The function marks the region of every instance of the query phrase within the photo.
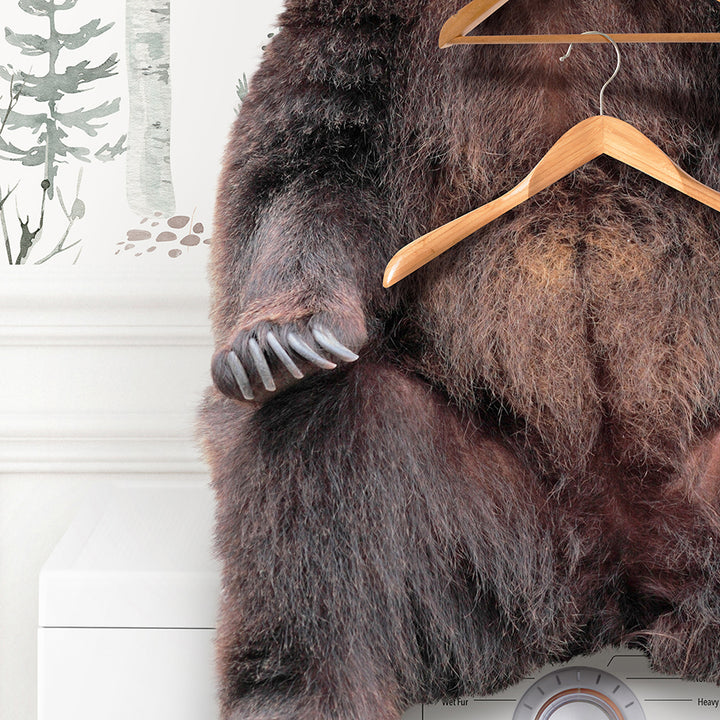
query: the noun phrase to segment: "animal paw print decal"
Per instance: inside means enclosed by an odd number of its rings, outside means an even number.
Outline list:
[[[205,228],[203,222],[196,222],[192,216],[182,215],[176,215],[165,219],[162,213],[156,212],[152,218],[148,217],[142,219],[139,223],[140,227],[128,230],[126,239],[118,243],[118,247],[115,253],[117,255],[124,251],[133,252],[136,257],[165,250],[170,258],[176,258],[182,255],[185,250],[202,244],[206,245],[210,244],[210,238],[204,238]]]

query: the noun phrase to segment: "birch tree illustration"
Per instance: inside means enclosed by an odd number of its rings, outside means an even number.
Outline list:
[[[111,28],[113,23],[102,25],[99,19],[92,20],[73,33],[62,33],[57,29],[56,14],[75,8],[78,0],[19,0],[19,7],[29,15],[45,18],[48,24],[48,35],[21,34],[5,27],[5,38],[7,43],[18,48],[22,55],[33,57],[46,56],[48,71],[44,76],[22,71],[18,76],[22,83],[21,97],[34,99],[42,108],[38,113],[21,113],[14,110],[8,115],[6,127],[8,131],[30,129],[36,143],[25,147],[0,139],[0,149],[5,156],[19,161],[26,166],[45,166],[44,177],[48,181],[47,198],[53,199],[58,164],[71,159],[89,161],[91,149],[72,144],[69,139],[73,131],[95,138],[105,125],[103,120],[119,111],[120,98],[109,100],[91,108],[80,107],[66,108],[64,97],[83,93],[91,85],[116,74],[117,55],[113,54],[96,66],[85,60],[61,69],[58,62],[66,53],[76,51]],[[94,157],[104,160],[111,160],[124,151],[124,136],[112,144],[106,143],[94,150]],[[10,67],[0,66],[0,78],[11,82],[15,72]]]
[[[158,211],[170,216],[175,210],[175,197],[171,174],[170,150],[171,130],[170,35],[170,0],[126,0],[126,25],[130,113],[127,167],[127,193],[128,203],[132,210],[144,216]]]

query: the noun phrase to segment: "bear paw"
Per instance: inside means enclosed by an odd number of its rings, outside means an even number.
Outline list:
[[[240,400],[261,402],[290,385],[320,370],[333,370],[341,363],[349,363],[358,360],[358,355],[338,339],[327,323],[314,317],[303,326],[299,323],[283,324],[264,322],[250,329],[238,332],[231,344],[215,353],[212,364],[212,374],[215,385],[225,395]]]

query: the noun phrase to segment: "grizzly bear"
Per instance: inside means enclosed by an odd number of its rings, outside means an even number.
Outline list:
[[[598,92],[616,64],[612,47],[602,43],[577,46],[566,63],[557,62],[566,48],[550,45],[437,47],[438,30],[464,0],[290,0],[233,128],[220,180],[211,268],[216,349],[200,427],[217,498],[217,549],[224,570],[217,647],[223,719],[392,720],[413,704],[502,689],[546,663],[620,644],[641,648],[657,671],[694,679],[720,682],[720,213],[627,166],[602,156],[527,201],[388,290],[382,288],[383,267],[410,240],[500,195],[526,175],[564,131],[597,112]],[[623,68],[605,95],[606,113],[632,123],[699,181],[720,189],[720,50],[713,44],[623,44]],[[720,31],[718,0],[510,0],[475,31],[485,33]]]

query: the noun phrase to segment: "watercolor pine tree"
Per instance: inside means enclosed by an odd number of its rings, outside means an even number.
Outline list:
[[[19,49],[23,56],[43,57],[48,71],[42,76],[27,70],[16,74],[7,66],[0,66],[0,77],[10,82],[14,74],[22,83],[22,97],[31,99],[41,106],[36,113],[12,111],[7,118],[6,131],[30,130],[34,141],[23,145],[0,137],[0,150],[5,157],[19,161],[28,166],[45,166],[44,177],[48,181],[47,196],[52,200],[59,162],[88,161],[93,157],[102,160],[111,160],[125,151],[125,135],[111,144],[107,142],[92,149],[83,145],[75,144],[69,138],[81,136],[95,139],[106,124],[104,120],[119,111],[120,98],[103,102],[93,107],[68,107],[67,97],[82,93],[99,82],[116,74],[117,55],[113,54],[100,63],[94,66],[87,60],[65,65],[66,55],[76,52],[112,27],[112,23],[103,25],[99,19],[92,20],[69,34],[58,31],[56,19],[58,13],[70,11],[77,5],[78,0],[19,0],[19,7],[29,15],[45,19],[46,34],[22,34],[5,27],[5,38],[7,43]]]
[[[9,65],[0,65],[0,77],[9,83],[12,97],[3,114],[3,131],[0,135],[0,157],[42,169],[37,217],[33,223],[28,215],[17,214],[17,237],[13,236],[4,206],[0,205],[0,223],[10,264],[24,264],[42,235],[49,200],[53,200],[56,192],[66,224],[53,248],[37,262],[41,263],[77,245],[79,241],[68,243],[73,226],[85,215],[85,205],[79,196],[83,164],[94,159],[109,162],[125,151],[125,134],[109,143],[99,137],[109,118],[120,110],[120,98],[114,98],[86,108],[74,97],[96,88],[97,84],[115,75],[118,62],[117,53],[96,64],[87,59],[76,59],[80,50],[87,56],[87,45],[110,29],[113,23],[103,25],[99,19],[92,20],[70,32],[61,32],[58,28],[57,15],[74,9],[79,0],[18,0],[18,7],[33,19],[27,22],[42,23],[41,34],[24,34],[5,27],[5,42],[29,58],[26,70],[17,70]],[[59,165],[79,163],[75,184],[75,199],[67,204],[56,186]],[[16,185],[0,195],[4,201],[16,189]],[[39,65],[46,74],[34,71]]]

